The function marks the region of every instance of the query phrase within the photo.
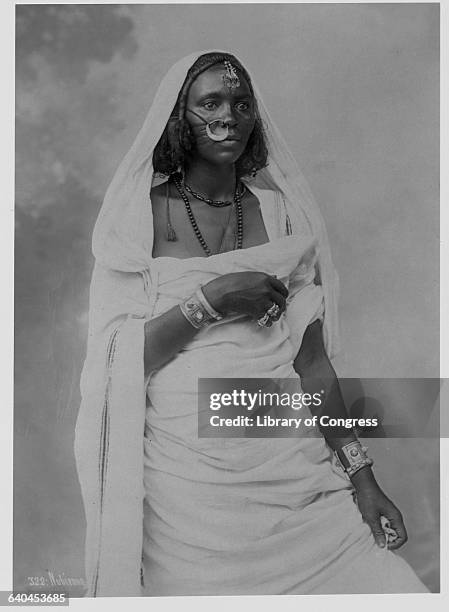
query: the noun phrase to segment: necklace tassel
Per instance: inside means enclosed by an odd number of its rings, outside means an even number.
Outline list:
[[[177,235],[173,227],[169,222],[167,225],[167,241],[174,242],[178,240]]]
[[[178,238],[174,228],[173,227],[171,221],[170,211],[169,188],[169,184],[167,180],[166,187],[166,210],[167,232],[167,241],[174,242],[178,240]]]

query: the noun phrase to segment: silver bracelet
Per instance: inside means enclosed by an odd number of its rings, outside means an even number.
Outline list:
[[[198,329],[205,327],[214,321],[220,320],[224,317],[221,314],[214,310],[205,297],[200,287],[194,294],[179,304],[180,309],[182,313],[192,326]]]
[[[218,321],[223,319],[223,315],[216,311],[209,302],[204,294],[202,287],[199,287],[195,294],[195,295],[203,306],[207,312],[213,319]]]
[[[341,447],[340,451],[342,454],[348,465],[344,465],[337,451],[333,451],[339,464],[349,477],[351,477],[362,468],[373,465],[373,460],[366,455],[367,447],[362,446],[360,442],[357,440]]]

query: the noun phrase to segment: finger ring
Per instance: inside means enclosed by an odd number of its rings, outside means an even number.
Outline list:
[[[267,314],[273,319],[271,320],[276,320],[279,318],[280,314],[280,308],[277,304],[273,303],[273,305],[268,309],[266,314]]]
[[[280,315],[280,309],[277,304],[273,303],[272,305],[266,312],[262,317],[257,320],[258,325],[262,327],[269,327],[272,325],[273,321],[277,321]]]
[[[257,320],[257,324],[262,327],[269,327],[272,325],[272,321],[271,317],[268,313],[268,310],[262,317]]]

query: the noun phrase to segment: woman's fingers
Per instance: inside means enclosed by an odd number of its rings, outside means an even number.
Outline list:
[[[271,326],[271,323],[277,321],[285,310],[286,308],[286,302],[285,297],[276,291],[272,291],[270,294],[270,298],[263,300],[260,305],[260,309],[255,315],[257,319],[262,317],[276,304],[279,308],[279,313],[275,316],[270,315],[270,324],[266,326]]]
[[[388,518],[388,526],[385,526],[384,528],[386,532],[388,541],[388,548],[393,550],[401,547],[407,541],[408,537],[406,529],[403,520],[402,516],[398,511],[392,514]]]
[[[373,534],[376,544],[381,548],[385,548],[387,541],[386,536],[383,529],[380,518],[380,515],[376,516],[376,517],[372,516],[372,517],[366,519]]]
[[[279,306],[280,312],[278,317],[276,318],[279,318],[282,313],[286,310],[286,299],[283,294],[280,293],[276,291],[271,292],[272,303],[267,307],[270,308],[274,302],[276,304]]]
[[[270,276],[269,279],[270,285],[285,298],[287,298],[289,293],[287,287],[275,276]]]

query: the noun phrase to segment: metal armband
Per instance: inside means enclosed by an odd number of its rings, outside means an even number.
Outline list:
[[[200,329],[215,321],[221,320],[224,317],[214,309],[205,297],[201,287],[192,296],[182,302],[179,306],[184,316],[196,329]]]
[[[338,452],[334,451],[336,457],[343,470],[344,470],[350,478],[357,472],[364,467],[373,465],[373,460],[366,455],[367,448],[362,446],[360,442],[357,440],[341,447]]]

